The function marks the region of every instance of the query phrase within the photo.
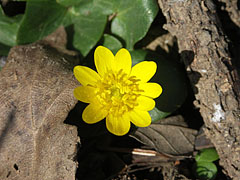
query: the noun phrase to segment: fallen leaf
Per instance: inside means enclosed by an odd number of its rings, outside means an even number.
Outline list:
[[[214,146],[210,140],[210,139],[207,138],[206,135],[204,131],[205,125],[203,125],[198,132],[198,135],[196,136],[195,143],[195,149],[198,150],[209,148],[213,148]]]
[[[197,131],[192,129],[189,129],[181,116],[173,116],[175,117],[170,117],[159,121],[158,124],[151,124],[150,126],[143,128],[138,128],[133,134],[129,135],[144,144],[154,149],[159,152],[170,155],[178,156],[182,155],[186,155],[192,153],[194,149],[194,142]]]
[[[63,123],[69,112],[78,101],[73,96],[73,90],[78,84],[73,76],[72,69],[73,65],[61,54],[52,47],[39,43],[35,43],[30,45],[16,47],[12,48],[8,57],[7,63],[0,72],[0,166],[0,180],[19,180],[74,180],[77,167],[75,160],[77,145],[78,141],[77,128]]]

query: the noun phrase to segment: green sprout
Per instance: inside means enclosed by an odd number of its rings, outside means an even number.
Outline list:
[[[195,163],[194,170],[197,178],[198,178],[202,180],[211,180],[215,179],[215,178],[217,174],[217,168],[215,164],[213,162],[219,159],[219,157],[215,148],[206,148],[208,149],[203,149],[199,151],[197,155],[195,157],[196,165]]]

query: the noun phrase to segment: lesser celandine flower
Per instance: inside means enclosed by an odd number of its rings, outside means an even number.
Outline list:
[[[162,93],[162,89],[160,85],[156,83],[147,83],[152,77],[155,74],[157,67],[156,63],[152,61],[144,61],[139,63],[132,67],[132,62],[130,54],[127,50],[123,48],[119,50],[115,56],[114,56],[110,50],[102,46],[98,46],[95,51],[94,55],[94,59],[97,72],[85,66],[74,66],[74,74],[76,79],[83,85],[74,89],[74,96],[79,100],[86,103],[90,103],[83,111],[82,117],[85,122],[90,124],[98,122],[106,118],[106,128],[112,133],[116,135],[124,135],[129,131],[131,122],[139,127],[145,127],[151,125],[151,118],[148,112],[155,107],[155,101],[152,99],[157,97]]]

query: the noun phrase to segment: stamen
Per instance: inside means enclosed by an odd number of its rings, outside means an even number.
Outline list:
[[[125,112],[130,111],[136,106],[138,105],[136,101],[137,101],[137,99],[143,91],[143,90],[139,89],[139,85],[138,83],[141,79],[137,79],[134,75],[129,77],[122,69],[117,72],[108,72],[98,83],[96,94],[96,96],[102,106],[110,112],[108,113],[112,113],[117,116],[122,116]]]

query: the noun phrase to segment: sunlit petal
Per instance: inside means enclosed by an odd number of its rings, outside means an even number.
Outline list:
[[[114,134],[120,136],[127,134],[130,128],[130,119],[124,116],[119,116],[109,115],[108,117],[107,115],[106,122],[106,126],[108,130],[109,131]]]
[[[136,101],[138,105],[135,107],[136,109],[141,110],[148,111],[152,110],[155,106],[155,101],[152,99],[148,97],[144,96],[140,96],[136,99],[138,100]]]
[[[96,101],[96,96],[94,92],[95,92],[95,88],[90,86],[80,86],[74,89],[74,94],[75,98],[79,100],[80,101],[87,103],[93,102]]]
[[[148,82],[153,76],[156,72],[157,68],[157,66],[155,62],[151,61],[143,61],[137,64],[133,67],[130,75],[133,76],[135,76],[143,82]]]
[[[127,74],[130,74],[132,63],[131,56],[128,50],[127,50],[123,48],[119,50],[115,56],[116,71],[118,71],[122,69],[123,72]]]
[[[84,110],[82,116],[83,120],[87,123],[91,124],[96,123],[100,121],[106,117],[108,113],[107,111],[102,108],[103,107],[96,103],[90,103]]]
[[[95,65],[97,70],[100,75],[101,76],[103,77],[106,72],[107,74],[109,70],[110,72],[114,67],[114,56],[113,54],[109,49],[102,46],[98,46],[95,51],[94,53],[94,57]]]
[[[73,71],[74,73],[74,75],[79,82],[84,86],[89,85],[95,85],[98,80],[100,80],[100,76],[93,70],[87,67],[83,66],[75,66]]]
[[[134,111],[130,111],[128,114],[129,118],[130,118],[132,123],[137,126],[140,127],[146,127],[150,125],[151,123],[151,118],[150,114],[146,111],[136,110],[132,110]]]
[[[162,92],[162,87],[156,83],[147,83],[153,76],[156,73],[157,67],[156,63],[152,61],[143,61],[131,68],[132,62],[130,53],[124,48],[120,49],[115,56],[114,56],[110,50],[102,46],[98,46],[94,53],[94,59],[97,71],[96,72],[89,68],[84,66],[76,66],[74,69],[74,74],[76,78],[82,85],[74,89],[74,96],[79,100],[86,103],[90,103],[84,110],[82,114],[82,119],[87,123],[91,124],[96,123],[106,118],[106,126],[109,131],[114,134],[120,136],[127,134],[130,129],[131,122],[139,127],[145,127],[151,125],[151,118],[148,111],[152,110],[155,106],[155,102],[152,98],[157,98]]]
[[[162,88],[159,84],[155,83],[143,83],[139,84],[139,89],[144,90],[142,91],[145,91],[140,94],[142,95],[153,98],[157,98],[162,92]]]

